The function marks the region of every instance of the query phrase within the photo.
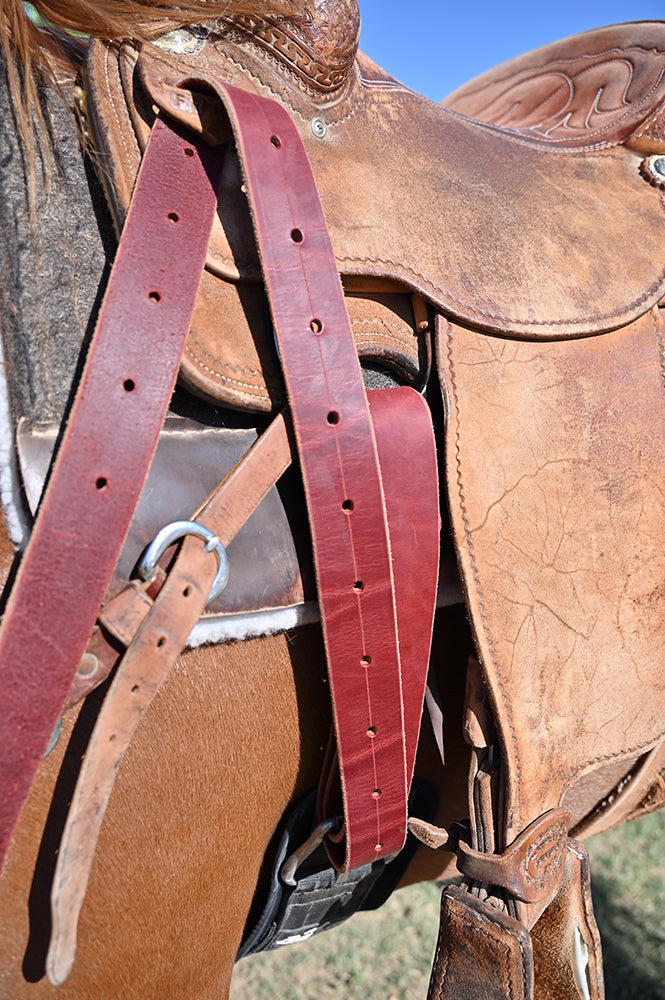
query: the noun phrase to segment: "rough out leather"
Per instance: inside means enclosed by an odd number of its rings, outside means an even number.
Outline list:
[[[527,930],[516,919],[456,886],[444,889],[442,900],[440,937],[429,993],[430,1000],[502,1000],[509,997],[515,1000],[529,1000],[533,995],[534,970],[531,942]]]

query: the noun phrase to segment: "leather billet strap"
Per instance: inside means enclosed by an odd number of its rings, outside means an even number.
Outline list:
[[[154,601],[149,597],[150,585],[133,583],[106,605],[99,617],[107,630],[128,647],[106,696],[83,762],[60,845],[52,892],[52,936],[47,962],[48,977],[55,986],[65,981],[75,958],[77,925],[94,858],[98,836],[120,763],[136,728],[173,665],[205,607],[216,567],[214,559],[198,538],[187,536]],[[281,413],[195,514],[198,522],[215,534],[225,548],[293,460],[288,421]],[[117,656],[112,646],[108,646],[111,660]]]
[[[315,182],[299,133],[285,110],[278,104],[202,75],[177,87],[149,62],[143,61],[141,78],[153,101],[192,126],[202,128],[190,88],[213,91],[223,103],[230,120],[244,177],[289,400],[308,506],[331,689],[345,823],[343,846],[328,844],[333,862],[345,870],[399,851],[405,842],[408,787],[403,687],[397,630],[397,615],[386,506],[374,432],[340,282]],[[417,741],[421,710],[409,717]],[[424,625],[428,652],[431,632],[431,617]],[[438,504],[432,517],[438,536]],[[435,464],[429,471],[436,490]],[[394,461],[407,461],[408,451]],[[427,656],[419,669],[426,672]]]
[[[203,268],[224,155],[173,124],[158,119],[149,142],[76,399],[4,617],[0,638],[0,859],[4,860],[14,829],[85,648],[143,485],[172,391]]]
[[[332,699],[345,819],[345,849],[343,857],[331,851],[331,860],[347,870],[401,850],[406,837],[408,787],[404,729],[403,693],[388,525],[375,437],[337,269],[311,169],[296,127],[282,108],[236,88],[216,86],[231,118],[253,210],[253,217],[297,441],[308,506]]]

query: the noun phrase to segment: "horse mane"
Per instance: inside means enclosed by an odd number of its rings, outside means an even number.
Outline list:
[[[114,40],[131,38],[143,41],[167,31],[192,23],[214,23],[220,18],[243,14],[271,18],[303,18],[313,6],[313,0],[182,0],[176,3],[164,3],[159,0],[34,0],[31,5],[43,21],[40,27],[27,15],[23,0],[0,0],[0,54],[6,65],[9,85],[16,111],[18,131],[28,150],[28,159],[32,165],[31,150],[36,133],[44,135],[44,122],[38,99],[38,83],[45,80],[54,83],[62,92],[75,79],[81,62],[83,48],[82,35]]]

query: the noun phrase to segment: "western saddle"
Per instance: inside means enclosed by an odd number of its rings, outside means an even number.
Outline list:
[[[85,114],[121,240],[93,347],[0,634],[10,758],[21,733],[23,770],[8,763],[9,803],[2,813],[4,850],[57,716],[119,664],[86,757],[60,850],[49,975],[62,982],[74,959],[75,926],[103,812],[124,749],[159,683],[202,616],[218,624],[248,611],[290,609],[312,601],[314,584],[302,575],[286,520],[277,529],[274,551],[288,551],[261,598],[227,559],[229,542],[270,500],[275,482],[297,456],[304,482],[318,601],[328,655],[336,732],[319,791],[317,832],[335,867],[346,872],[400,853],[408,828],[427,843],[455,848],[463,884],[446,888],[431,997],[603,997],[602,969],[585,853],[577,839],[664,804],[665,692],[663,686],[665,405],[661,300],[665,291],[665,26],[658,21],[602,29],[531,53],[483,75],[437,106],[398,83],[360,52],[357,0],[317,1],[314,16],[290,23],[245,16],[167,35],[151,46],[90,44]],[[441,467],[457,562],[478,654],[469,664],[464,732],[472,750],[467,827],[444,831],[407,813],[438,587],[456,578],[440,555],[436,439],[422,394],[434,366],[445,410]],[[161,514],[132,518],[178,371],[189,391],[218,406],[271,418],[270,424],[193,515],[158,533],[133,581],[128,572]],[[42,657],[47,628],[26,621],[25,600],[44,605],[52,580],[65,580],[71,552],[63,509],[81,530],[104,535],[104,545],[76,575],[87,582],[60,611],[70,636],[52,655],[55,680],[48,705],[26,689],[22,661]],[[159,564],[165,549],[185,538],[168,574]],[[357,356],[381,388],[365,394]],[[34,468],[28,438],[21,447],[27,482]]]

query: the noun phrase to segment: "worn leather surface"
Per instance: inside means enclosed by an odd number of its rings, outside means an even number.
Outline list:
[[[258,436],[254,429],[209,427],[181,417],[168,416],[165,421],[145,485],[107,592],[107,600],[116,596],[132,577],[139,556],[163,526],[177,520],[188,519],[207,496],[249,449]],[[313,573],[308,565],[309,543],[303,497],[295,488],[280,492],[274,487],[251,516],[244,511],[246,521],[227,547],[230,569],[229,581],[223,592],[203,611],[206,618],[291,607],[315,600]],[[17,442],[23,480],[31,509],[36,510],[59,428],[52,424],[31,426],[24,422],[18,428]]]
[[[553,150],[528,137],[471,120],[434,105],[398,84],[360,54],[348,74],[345,87],[334,101],[320,101],[294,79],[289,65],[278,59],[264,60],[242,37],[230,33],[202,42],[196,53],[178,55],[177,63],[282,101],[300,130],[317,180],[339,268],[344,278],[392,279],[456,318],[524,338],[572,337],[611,329],[640,315],[663,295],[663,268],[659,250],[665,229],[661,194],[639,174],[640,159],[617,144],[595,149]],[[118,216],[122,217],[152,113],[137,80],[135,50],[125,46],[120,50],[94,48],[90,59],[91,109],[111,108],[99,137],[113,176],[113,196]],[[208,259],[208,271],[230,281],[257,282],[260,274],[242,194],[240,172],[232,156],[225,171],[219,212]],[[258,360],[240,332],[229,340],[220,370],[242,380],[248,369],[255,380]],[[204,354],[193,342],[198,375],[186,369],[188,378],[200,381]],[[326,125],[325,137],[318,139],[311,128],[315,117]],[[152,56],[169,76],[168,52]],[[419,150],[404,172],[403,149]],[[646,118],[654,108],[646,95],[639,111]],[[640,218],[640,241],[632,239],[636,217]],[[210,353],[219,362],[221,347],[217,339]],[[250,397],[234,397],[237,405],[249,405]],[[255,381],[248,393],[256,398]]]
[[[51,983],[61,984],[69,973],[75,957],[77,923],[95,854],[99,832],[120,764],[131,738],[177,658],[205,606],[218,564],[199,539],[186,535],[175,560],[154,601],[150,597],[150,583],[132,584],[114,601],[108,602],[103,613],[104,628],[128,647],[118,667],[91,736],[62,837],[52,892],[53,937],[47,965]],[[291,431],[281,413],[202,505],[198,518],[226,547],[253,508],[257,506],[292,461]],[[117,658],[117,652],[109,642],[111,663]]]
[[[456,886],[445,888],[442,896],[440,936],[427,1000],[532,1000],[534,976],[532,948],[528,932],[520,922],[510,915]]]
[[[563,884],[550,905],[531,930],[536,987],[535,994],[536,1000],[559,1000],[563,997],[589,996],[589,1000],[598,1000],[604,996],[604,985],[600,938],[593,911],[588,857],[583,847],[574,840],[569,839]]]
[[[272,28],[259,20],[230,26],[210,40],[186,32],[192,51],[146,55],[155,85],[146,101],[133,47],[94,49],[89,66],[93,106],[113,113],[95,119],[118,217],[122,219],[151,116],[151,100],[170,100],[186,66],[205,91],[220,76],[250,93],[280,98],[304,138],[320,188],[339,268],[372,322],[385,310],[400,317],[385,324],[407,378],[416,368],[405,298],[375,308],[373,296],[421,294],[438,313],[436,346],[446,409],[446,470],[449,507],[493,725],[482,730],[478,750],[496,750],[489,770],[477,752],[475,852],[489,855],[484,874],[520,834],[547,811],[575,800],[574,822],[598,827],[662,800],[661,745],[665,726],[661,671],[663,606],[662,484],[664,439],[662,322],[656,305],[663,293],[663,194],[643,178],[640,154],[659,143],[663,26],[613,30],[608,62],[602,45],[575,54],[568,76],[592,91],[597,79],[610,81],[593,113],[611,115],[602,127],[588,117],[575,127],[583,102],[551,132],[531,126],[528,98],[542,104],[538,73],[519,82],[526,112],[503,127],[471,121],[458,112],[435,107],[405,89],[364,58],[345,58],[322,75],[296,72],[290,58],[276,58],[277,49],[302,53],[303,38],[276,41]],[[238,167],[230,157],[208,261],[201,321],[195,321],[184,378],[204,395],[259,409],[274,405],[282,390],[270,377],[273,347],[266,342],[250,355],[245,334],[263,308],[255,287],[260,274]],[[522,927],[450,892],[445,899],[445,941],[453,945],[434,995],[530,995],[532,977],[526,917]],[[570,941],[570,911],[590,926],[587,889],[549,888],[555,896],[543,902],[539,925]],[[541,946],[538,971],[545,995],[572,995],[571,964],[547,944]],[[208,321],[220,305],[239,333],[228,356]],[[615,115],[616,66],[633,68],[627,115]],[[215,131],[205,93],[191,102],[208,137]],[[477,986],[462,985],[472,949],[483,957]],[[403,173],[404,148],[423,150]],[[497,986],[496,956],[508,956]],[[631,785],[634,793],[612,807]]]
[[[576,780],[593,770],[649,751],[664,738],[665,700],[661,678],[665,553],[660,542],[665,511],[660,485],[665,468],[662,321],[657,310],[650,310],[640,320],[600,338],[552,343],[518,343],[441,321],[437,352],[448,412],[447,453],[450,507],[466,591],[504,757],[504,837],[508,841],[547,808],[558,807]]]

